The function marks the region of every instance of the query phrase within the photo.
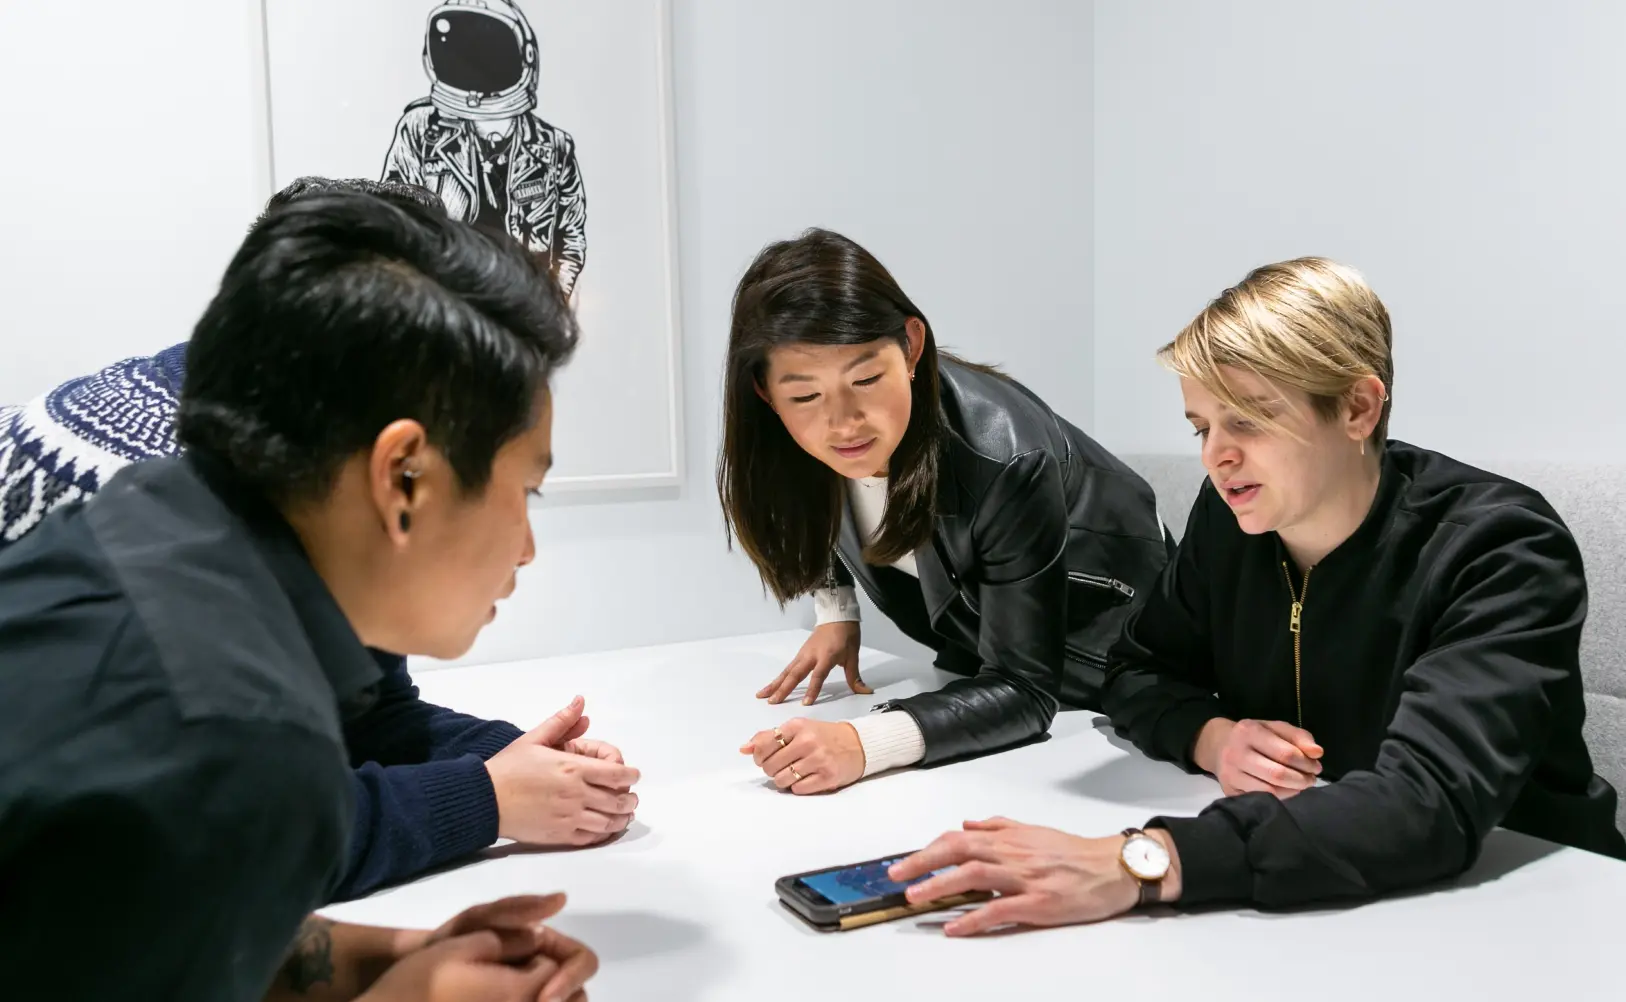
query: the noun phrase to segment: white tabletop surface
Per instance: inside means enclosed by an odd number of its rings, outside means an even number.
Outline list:
[[[865,650],[864,676],[878,694],[859,698],[835,682],[816,707],[770,706],[752,696],[794,654],[805,634],[789,632],[495,666],[420,671],[415,677],[427,700],[530,727],[580,693],[586,697],[593,735],[618,744],[641,773],[639,817],[622,841],[583,851],[546,852],[499,845],[475,860],[327,911],[336,919],[429,928],[471,904],[511,894],[567,890],[571,901],[554,924],[594,946],[604,965],[589,991],[595,1002],[721,1000],[947,999],[1266,1000],[1626,998],[1626,864],[1502,831],[1494,832],[1477,869],[1451,887],[1363,905],[1273,915],[1245,909],[1130,917],[1099,925],[952,940],[942,936],[932,915],[834,935],[813,932],[779,906],[772,884],[781,875],[914,849],[966,819],[998,814],[1087,835],[1108,835],[1160,813],[1194,813],[1219,794],[1215,782],[1142,757],[1085,711],[1060,714],[1048,741],[949,767],[881,775],[830,796],[796,797],[778,792],[736,749],[750,734],[797,715],[840,720],[938,683],[932,670]]]

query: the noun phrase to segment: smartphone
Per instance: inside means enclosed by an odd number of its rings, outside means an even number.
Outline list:
[[[905,895],[906,887],[953,868],[945,868],[903,884],[887,877],[888,867],[912,854],[902,853],[860,863],[806,872],[778,878],[775,886],[782,903],[809,924],[822,931],[843,930],[989,899],[991,894],[974,892],[936,901],[910,904]]]

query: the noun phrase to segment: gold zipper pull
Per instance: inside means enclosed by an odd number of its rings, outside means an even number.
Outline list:
[[[1294,601],[1291,606],[1290,615],[1290,631],[1296,635],[1301,633],[1301,619],[1303,606],[1302,602]]]

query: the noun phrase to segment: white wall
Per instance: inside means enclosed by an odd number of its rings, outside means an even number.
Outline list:
[[[154,351],[186,338],[267,193],[263,103],[256,100],[258,7],[242,0],[98,0],[92,3],[6,3],[0,31],[0,86],[6,96],[0,162],[0,404],[20,402],[63,380],[125,357]]]
[[[1124,452],[1194,452],[1174,379],[1157,367],[1152,354],[1215,295],[1259,263],[1306,254],[1335,256],[1362,269],[1390,309],[1397,333],[1394,435],[1472,461],[1518,458],[1620,459],[1626,420],[1617,391],[1626,362],[1621,331],[1626,207],[1626,67],[1618,44],[1626,34],[1626,4],[1611,2],[1528,3],[1485,0],[1369,0],[1359,3],[1097,0],[1095,25],[1096,429],[1105,444]]]
[[[941,342],[980,360],[1002,363],[1082,426],[1090,422],[1090,20],[1089,5],[1056,0],[1024,0],[1003,4],[996,19],[981,0],[836,0],[815,4],[764,3],[759,0],[690,0],[677,4],[678,138],[685,231],[701,240],[696,252],[715,264],[699,294],[716,307],[702,319],[721,326],[734,280],[761,245],[816,224],[842,231],[874,251],[930,319]],[[713,336],[689,330],[690,343]]]
[[[818,4],[763,3],[758,0],[688,0],[675,5],[676,98],[690,481],[682,503],[637,510],[635,518],[656,519],[695,547],[694,556],[648,576],[678,593],[659,600],[693,610],[681,618],[661,612],[663,634],[702,635],[708,623],[719,633],[764,624],[768,607],[753,576],[731,577],[720,595],[696,567],[721,565],[720,516],[708,482],[717,442],[719,385],[733,285],[761,246],[816,224],[842,231],[875,252],[930,319],[941,342],[979,360],[1001,362],[1086,429],[1093,411],[1090,372],[1089,11],[1087,5],[1033,0],[1007,4],[994,20],[983,3],[906,0],[831,0]],[[912,648],[879,616],[869,615],[865,642],[902,652]],[[598,549],[598,519],[617,520],[615,511],[575,511]]]
[[[626,498],[552,497],[535,513],[540,557],[468,660],[491,661],[781,628],[806,619],[802,608],[785,616],[767,600],[745,558],[726,552],[711,477],[718,432],[718,389],[733,285],[760,246],[814,224],[840,229],[871,247],[929,315],[942,341],[982,360],[1002,362],[1081,426],[1091,425],[1089,6],[1036,0],[1005,4],[995,20],[984,2],[841,0],[812,5],[735,0],[676,0],[673,14],[685,412],[685,480],[683,488]],[[0,226],[7,303],[0,399],[21,399],[104,362],[184,339],[267,190],[252,66],[257,26],[249,0],[156,0],[137,6],[102,0],[90,18],[79,4],[31,4],[9,12],[0,41],[0,84],[13,94],[40,79],[74,81],[63,65],[86,67],[58,113],[16,101],[9,124],[40,156],[0,158],[0,181],[10,196]],[[866,640],[888,644],[889,631],[872,616]]]

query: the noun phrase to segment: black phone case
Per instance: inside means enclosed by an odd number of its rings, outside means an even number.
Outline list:
[[[891,859],[900,859],[912,853],[905,852],[878,857],[865,861],[833,867],[825,867],[781,877],[775,883],[776,891],[782,903],[809,924],[823,931],[831,931],[840,928],[841,918],[899,906],[908,902],[906,897],[902,892],[867,901],[841,905],[821,905],[807,900],[795,886],[802,877],[876,863]]]

